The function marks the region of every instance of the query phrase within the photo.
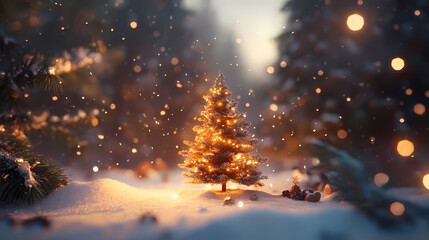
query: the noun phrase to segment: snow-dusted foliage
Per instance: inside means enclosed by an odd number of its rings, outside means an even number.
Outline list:
[[[63,174],[63,170],[30,150],[28,143],[24,139],[20,139],[16,136],[5,133],[0,133],[0,205],[6,204],[13,205],[23,205],[32,204],[39,201],[56,189],[69,183],[68,178]]]

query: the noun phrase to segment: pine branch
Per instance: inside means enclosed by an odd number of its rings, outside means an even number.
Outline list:
[[[389,225],[403,221],[412,221],[418,219],[423,219],[428,220],[429,208],[420,206],[405,200],[390,195],[386,190],[375,185],[368,174],[366,167],[358,160],[354,158],[347,153],[319,140],[316,140],[304,145],[310,152],[320,160],[320,164],[315,168],[325,171],[328,177],[328,182],[331,187],[336,193],[336,200],[348,202],[355,206],[369,216],[373,218],[382,224]],[[397,202],[403,204],[405,208],[404,214],[396,217],[390,210],[391,204]]]
[[[3,132],[0,135],[0,204],[13,205],[26,205],[33,204],[41,200],[56,189],[68,184],[68,177],[63,174],[64,170],[57,166],[49,162],[41,156],[32,152],[28,143],[26,140]]]

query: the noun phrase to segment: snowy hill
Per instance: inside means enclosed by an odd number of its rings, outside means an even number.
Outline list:
[[[73,182],[53,193],[42,202],[34,206],[22,209],[0,209],[0,215],[13,214],[18,223],[15,227],[10,227],[6,221],[0,221],[1,239],[160,239],[354,239],[426,239],[429,229],[423,226],[411,225],[407,229],[383,230],[374,222],[359,213],[350,206],[330,201],[325,195],[320,203],[314,203],[295,201],[262,191],[252,190],[232,190],[227,193],[218,191],[199,189],[186,189],[179,187],[174,187],[155,189],[144,189],[110,178],[103,178],[89,182]],[[46,215],[52,222],[52,226],[46,229],[38,226],[24,227],[18,224],[23,220],[36,215]],[[157,223],[147,222],[140,223],[140,217],[149,211],[157,218]],[[227,195],[236,200],[235,204],[230,206],[223,205],[223,200]],[[258,201],[249,200],[250,195],[258,195]],[[238,201],[244,202],[242,208],[237,205]],[[426,195],[418,201],[429,200]]]

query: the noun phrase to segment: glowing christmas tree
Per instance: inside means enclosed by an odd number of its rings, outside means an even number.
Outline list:
[[[182,175],[190,179],[187,183],[198,184],[206,183],[213,184],[222,184],[222,191],[226,191],[226,186],[227,182],[233,182],[249,186],[252,185],[263,186],[260,180],[268,178],[258,170],[258,166],[262,163],[266,162],[267,158],[262,157],[255,149],[255,145],[258,141],[246,129],[251,125],[244,120],[246,116],[244,114],[237,112],[237,102],[230,98],[231,94],[228,90],[221,71],[213,87],[209,90],[209,94],[203,97],[207,103],[198,120],[204,124],[195,126],[193,130],[197,135],[194,142],[185,141],[184,143],[189,146],[189,150],[180,151],[179,154],[186,157],[185,163],[178,166],[190,170]]]

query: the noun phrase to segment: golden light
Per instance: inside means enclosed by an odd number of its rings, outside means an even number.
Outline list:
[[[412,89],[408,88],[408,90],[407,88],[405,92],[406,94],[406,95],[410,96],[408,95],[412,95],[413,92]]]
[[[318,75],[321,76],[325,73],[324,72],[323,70],[318,70]]]
[[[276,111],[278,110],[278,106],[277,105],[273,103],[273,104],[270,105],[270,110],[275,112]]]
[[[171,196],[174,200],[178,199],[179,195],[177,193],[173,193]]]
[[[94,166],[92,170],[94,171],[92,172],[98,172],[99,170],[98,166]]]
[[[374,176],[374,180],[375,186],[376,184],[379,188],[380,187],[386,184],[389,180],[389,179],[388,175],[382,172],[378,173]]]
[[[141,72],[142,68],[138,65],[136,65],[133,67],[133,71],[137,73]]]
[[[404,118],[400,118],[399,121],[400,123],[404,123],[405,122]]]
[[[318,94],[322,93],[321,92],[321,89],[320,88],[316,88],[315,92]]]
[[[399,202],[395,202],[390,205],[390,211],[391,211],[393,215],[398,216],[400,216],[404,214],[405,210],[405,208],[403,204]]]
[[[328,195],[331,194],[332,194],[332,189],[329,184],[326,184],[324,187],[324,193]]]
[[[420,103],[416,104],[415,104],[413,109],[415,113],[415,114],[419,115],[423,115],[424,114],[426,110],[424,105]]]
[[[340,129],[339,131],[338,129],[337,136],[339,139],[345,139],[347,136],[347,131],[343,129]]]
[[[421,13],[420,10],[415,10],[414,12],[415,16],[420,16]]]
[[[173,65],[177,65],[179,63],[179,59],[177,57],[173,57],[172,59],[171,57],[171,64]]]
[[[57,96],[53,96],[52,99],[52,101],[57,101],[58,99],[58,97]]]
[[[137,28],[137,24],[138,26],[137,22],[133,21],[130,23],[130,27],[133,29]]]
[[[269,66],[269,68],[268,66],[266,70],[268,74],[273,74],[275,70],[273,66]]]
[[[280,67],[285,68],[287,65],[286,61],[281,61],[280,63]]]
[[[49,74],[51,75],[55,75],[55,68],[53,67],[49,67]]]
[[[104,135],[99,134],[98,137],[100,140],[104,139]]]
[[[403,59],[398,57],[397,57],[391,60],[391,66],[394,70],[398,71],[402,70],[405,66],[405,63]]]
[[[350,30],[354,31],[358,31],[362,29],[364,25],[364,19],[361,15],[357,14],[353,14],[349,16],[348,15],[347,22],[347,26],[348,26]]]
[[[238,202],[238,207],[242,208],[244,205],[245,204],[241,201]]]
[[[163,110],[161,112],[160,110],[160,115],[163,116],[167,113]]]
[[[429,173],[427,174],[423,177],[423,180],[422,180],[425,187],[429,190]]]
[[[98,119],[96,117],[92,117],[91,120],[91,125],[94,127],[96,127],[99,123]]]
[[[405,139],[400,141],[399,141],[397,145],[397,150],[400,155],[404,157],[407,157],[413,154],[414,150],[414,144],[410,141]]]
[[[134,148],[130,151],[133,153],[137,153],[137,149],[135,148]]]
[[[110,109],[112,110],[116,109],[116,105],[113,103],[111,104],[110,105]]]

